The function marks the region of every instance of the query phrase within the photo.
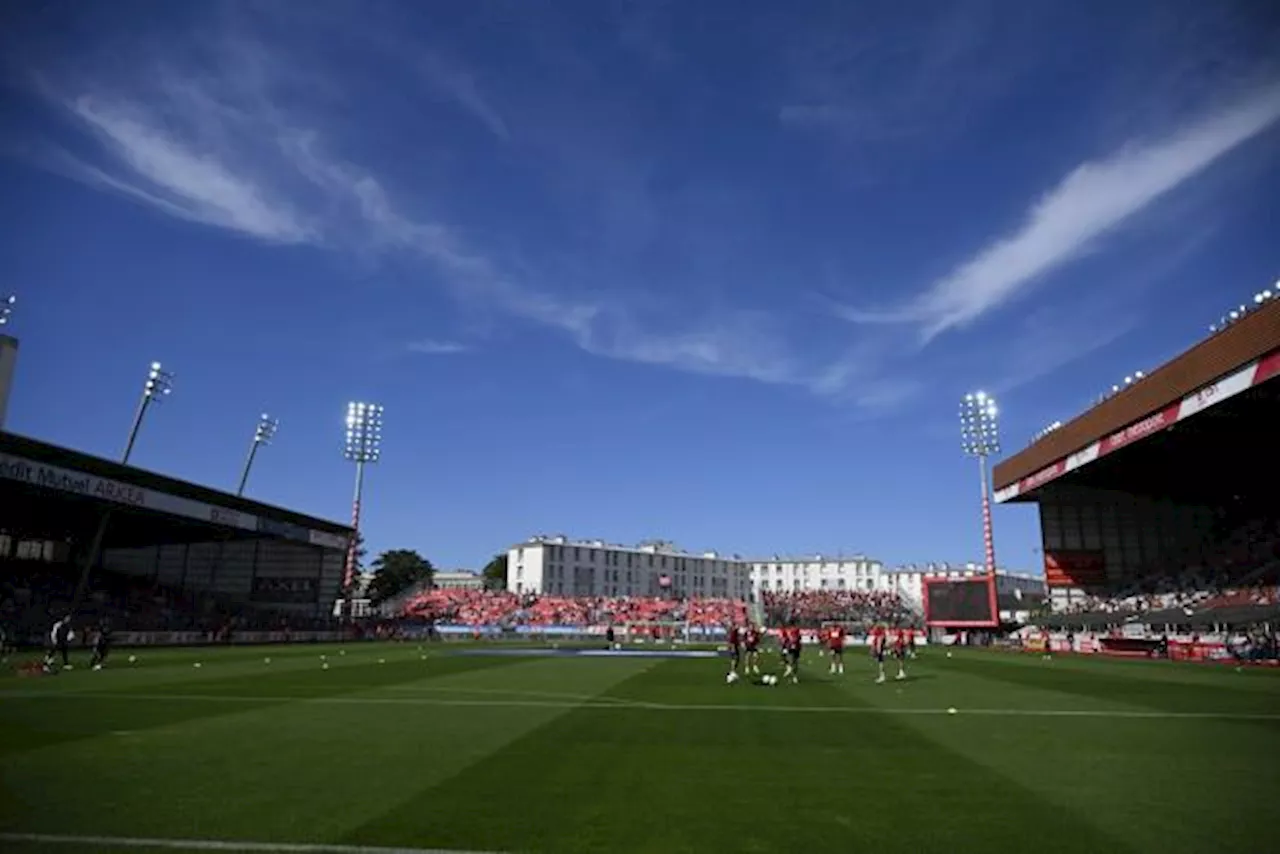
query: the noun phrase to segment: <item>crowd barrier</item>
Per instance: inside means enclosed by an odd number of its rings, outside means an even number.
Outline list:
[[[1096,635],[1089,633],[1078,634],[1069,640],[1065,634],[1042,633],[1024,637],[1021,649],[1032,654],[1054,652],[1129,658],[1161,658],[1161,642],[1158,638],[1118,635]],[[1194,638],[1169,637],[1167,658],[1176,661],[1223,662],[1236,660],[1226,638],[1219,636]]]

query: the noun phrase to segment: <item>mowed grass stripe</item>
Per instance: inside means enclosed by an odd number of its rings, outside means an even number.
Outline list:
[[[445,658],[422,660],[419,654],[400,649],[399,661],[388,657],[388,651],[373,651],[367,656],[346,655],[342,664],[323,671],[320,654],[294,655],[279,664],[274,656],[271,665],[245,663],[241,649],[201,650],[208,665],[193,679],[164,666],[146,670],[70,671],[9,686],[0,696],[26,702],[8,702],[0,711],[0,756],[123,731],[133,732],[221,715],[246,713],[245,705],[261,707],[285,704],[309,698],[342,695],[428,677],[434,678],[456,672],[510,666],[510,660]],[[172,694],[175,698],[236,696],[235,705],[198,704],[193,703],[154,705]],[[90,711],[72,704],[51,702],[60,698],[85,700],[93,704]],[[166,651],[170,656],[190,654],[190,651]],[[147,700],[147,706],[128,701]]]
[[[1164,662],[1147,662],[1145,667],[1134,667],[1108,661],[1083,662],[1055,657],[1017,656],[1007,653],[976,652],[956,655],[942,661],[942,668],[949,674],[965,674],[1020,689],[1031,689],[1078,697],[1092,703],[1118,703],[1161,711],[1182,713],[1221,710],[1265,715],[1280,710],[1280,678],[1239,680],[1241,674],[1222,669],[1193,684],[1169,676],[1174,671]]]
[[[1022,850],[1028,826],[1036,826],[1039,851],[1125,850],[1120,841],[1094,829],[1087,820],[946,749],[876,712],[851,717],[733,713],[759,702],[762,708],[836,708],[851,701],[839,685],[814,676],[800,686],[724,685],[720,669],[701,662],[667,661],[610,689],[609,694],[624,700],[720,697],[723,711],[677,710],[659,714],[648,708],[579,709],[545,724],[411,802],[376,819],[345,840],[354,844],[401,844],[409,839],[439,847],[460,846],[529,851],[701,852],[841,850],[918,851],[954,848],[958,840],[981,838],[988,850]],[[939,821],[916,821],[918,815],[946,815]],[[437,817],[425,828],[423,814]]]
[[[321,844],[296,844],[223,839],[177,839],[50,834],[0,833],[0,842],[4,842],[8,852],[47,850],[51,848],[87,847],[99,854],[115,851],[134,853],[140,850],[159,850],[182,852],[236,852],[260,854],[497,854],[493,852],[473,852],[415,848],[394,848]]]
[[[362,699],[357,695],[303,698],[265,708],[252,702],[233,713],[159,726],[25,752],[0,759],[0,778],[12,796],[0,809],[0,828],[14,831],[168,838],[238,837],[286,842],[331,843],[388,808],[476,762],[514,739],[568,711],[563,705],[537,709],[505,707],[452,709],[335,702]],[[595,668],[570,675],[580,690],[602,690],[647,664],[630,663],[628,667]],[[58,695],[42,704],[78,708],[78,714],[94,716],[100,697]],[[182,705],[163,693],[143,702],[131,693],[136,708],[173,709]],[[420,680],[467,679],[463,664],[451,664],[431,678],[418,671]],[[490,684],[503,684],[507,668],[481,664],[472,668],[489,674]],[[196,695],[198,705],[217,706],[216,695]],[[29,696],[14,705],[39,704],[41,699]],[[331,671],[325,674],[339,681],[344,674]],[[0,721],[11,704],[0,704]]]
[[[1171,711],[1131,704],[1119,709],[1105,697],[1095,701],[1085,694],[1053,689],[1090,676],[1079,668],[1056,668],[1056,662],[1027,657],[1012,664],[1006,654],[977,651],[957,652],[951,659],[928,652],[916,664],[921,677],[893,687],[892,695],[852,682],[845,687],[876,703],[901,703],[904,697],[927,702],[970,694],[979,702],[1009,704],[1008,710],[961,710],[958,716],[901,715],[896,721],[926,738],[1089,820],[1139,850],[1165,853],[1225,850],[1280,850],[1270,805],[1280,787],[1280,770],[1265,757],[1280,755],[1280,703],[1263,713],[1241,711],[1255,706],[1231,692],[1220,698],[1205,675],[1230,687],[1236,674],[1226,669],[1199,676],[1195,683],[1166,683],[1162,690],[1187,694],[1178,705],[1217,709],[1216,713]],[[1028,682],[986,678],[1011,667],[1037,669],[1053,677]],[[1113,676],[1135,672],[1131,662],[1099,661],[1089,668]],[[1021,707],[1026,704],[1063,704],[1064,699],[1078,708],[1037,711]],[[1149,663],[1136,674],[1162,677],[1167,672],[1160,663]],[[1079,708],[1093,702],[1095,709]]]

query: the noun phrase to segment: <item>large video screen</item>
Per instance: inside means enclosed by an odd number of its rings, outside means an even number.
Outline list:
[[[931,581],[926,586],[928,623],[935,625],[995,625],[997,621],[990,601],[988,580],[983,578],[951,581]]]

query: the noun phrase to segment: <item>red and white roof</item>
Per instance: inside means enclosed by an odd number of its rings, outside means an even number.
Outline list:
[[[1280,375],[1280,350],[1275,350],[1226,376],[1195,391],[1138,421],[1089,445],[994,493],[995,502],[1006,502],[1037,489],[1066,474],[1142,439],[1163,431],[1181,421]]]

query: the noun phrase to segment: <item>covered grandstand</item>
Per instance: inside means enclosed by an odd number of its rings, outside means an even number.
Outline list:
[[[212,632],[218,629],[319,628],[327,625],[343,580],[346,548],[353,531],[348,527],[13,434],[0,432],[0,618],[19,639],[31,640],[46,631],[51,617],[70,608],[86,561],[98,555],[76,618],[83,620],[111,616],[118,631]],[[93,547],[99,531],[102,537],[99,550]]]
[[[1275,621],[1280,567],[1280,492],[1276,488],[1280,457],[1276,428],[1280,417],[1280,301],[1271,301],[994,467],[997,503],[1032,502],[1038,504],[1046,579],[1055,625],[1094,628],[1130,623],[1166,627],[1247,625]]]

